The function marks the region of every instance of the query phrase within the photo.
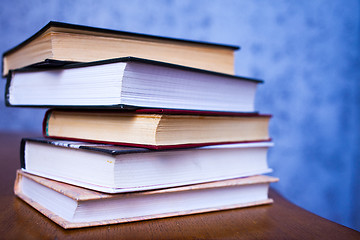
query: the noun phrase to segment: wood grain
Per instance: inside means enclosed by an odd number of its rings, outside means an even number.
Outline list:
[[[0,239],[7,239],[127,239],[360,239],[360,233],[356,231],[327,220],[304,210],[286,200],[272,189],[270,195],[274,200],[274,204],[270,205],[231,210],[187,216],[112,225],[72,230],[65,230],[48,219],[21,200],[15,197],[13,193],[13,187],[16,171],[20,167],[19,158],[19,147],[21,137],[29,137],[35,135],[23,133],[16,134],[3,132],[0,136],[0,178],[1,182],[0,189]]]

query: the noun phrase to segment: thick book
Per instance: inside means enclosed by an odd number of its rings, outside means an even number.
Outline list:
[[[75,140],[106,143],[144,147],[152,149],[178,148],[228,143],[260,141],[266,141],[270,140],[268,128],[271,115],[256,114],[228,113],[211,112],[146,109],[131,111],[72,110],[50,109],[45,114],[43,125],[43,133],[45,137],[70,140]]]
[[[157,151],[141,148],[68,141],[58,141],[49,139],[31,138],[22,140],[21,149],[21,166],[24,171],[34,174],[79,186],[108,193],[129,192],[148,190],[227,179],[267,173],[271,171],[268,166],[267,159],[268,148],[272,146],[272,142],[264,142],[220,145],[183,149]]]
[[[55,107],[78,107],[139,108],[161,108],[215,111],[254,112],[255,93],[258,85],[262,81],[243,77],[218,73],[161,62],[130,57],[93,62],[67,65],[59,69],[45,70],[24,69],[11,72],[8,77],[6,92],[6,102],[8,106]]]
[[[130,222],[194,214],[238,208],[272,203],[272,199],[268,199],[268,190],[270,182],[276,182],[278,179],[267,176],[256,176],[180,187],[133,193],[106,194],[31,175],[18,170],[14,190],[16,195],[50,219],[64,228],[77,228]]]
[[[31,37],[15,47],[7,51],[3,55],[3,70],[2,75],[6,76],[11,69],[16,69],[31,65],[34,67],[43,67],[64,64],[68,62],[88,62],[113,58],[131,56],[150,59],[214,71],[232,74],[234,73],[234,52],[240,47],[230,45],[218,44],[157,36],[105,29],[52,21],[45,26]]]

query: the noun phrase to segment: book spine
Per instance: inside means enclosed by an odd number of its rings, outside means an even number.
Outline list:
[[[17,195],[21,193],[20,184],[20,183],[22,176],[19,169],[18,171],[17,169],[16,174],[16,176],[14,186],[14,191],[15,195]]]
[[[5,105],[9,107],[10,106],[11,106],[9,99],[10,98],[9,94],[10,96],[10,87],[12,76],[12,72],[10,71],[7,76],[6,84],[5,89],[5,95],[4,97],[5,101]]]
[[[20,165],[22,169],[26,169],[25,160],[25,146],[27,141],[26,139],[22,139],[21,141],[20,148]]]
[[[48,136],[48,126],[49,118],[50,118],[53,111],[54,110],[50,109],[48,110],[47,110],[44,116],[43,122],[42,124],[42,128],[43,136],[46,136],[44,137]]]

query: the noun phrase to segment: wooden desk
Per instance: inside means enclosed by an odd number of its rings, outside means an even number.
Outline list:
[[[360,239],[360,233],[356,231],[319,217],[296,206],[286,200],[272,189],[270,195],[275,201],[274,205],[263,206],[209,213],[155,220],[72,230],[64,230],[19,199],[15,197],[12,190],[15,177],[15,170],[19,168],[19,146],[21,137],[32,136],[28,134],[7,134],[1,133],[0,139],[0,239],[131,239],[348,239]]]

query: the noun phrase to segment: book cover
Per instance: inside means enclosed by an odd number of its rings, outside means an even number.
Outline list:
[[[105,144],[99,144],[38,138],[24,138],[21,143],[21,167],[24,171],[45,177],[87,188],[108,193],[140,191],[170,187],[249,176],[272,172],[267,163],[267,154],[268,148],[274,145],[270,142],[259,142],[205,146],[182,149],[154,150],[143,148],[121,146]]]
[[[73,140],[97,143],[107,143],[121,145],[141,147],[152,149],[186,148],[200,146],[245,142],[270,141],[268,126],[271,115],[261,114],[253,114],[229,112],[219,112],[164,109],[139,109],[130,111],[88,110],[73,110],[51,109],[46,112],[43,123],[43,135],[46,137],[68,140]]]
[[[87,62],[118,57],[133,56],[175,63],[182,65],[188,64],[189,66],[222,72],[233,73],[233,52],[240,48],[236,46],[195,41],[143,34],[93,27],[51,21],[35,34],[23,42],[4,53],[2,64],[3,70],[1,75],[6,76],[9,70],[36,64],[42,64],[43,61],[64,61]],[[62,44],[59,48],[57,45],[58,40],[61,40]],[[182,56],[190,56],[188,60]],[[39,53],[39,46],[43,50]],[[167,53],[171,50],[171,54]]]
[[[271,182],[277,182],[276,178],[265,176],[259,176],[221,181],[153,191],[148,191],[136,193],[118,194],[107,194],[96,192],[28,174],[18,170],[14,188],[15,195],[56,223],[66,229],[96,226],[154,219],[187,215],[245,207],[267,204],[272,203],[272,199],[268,199],[268,187]],[[57,204],[63,207],[76,205],[65,213]],[[79,217],[79,208],[82,208],[82,213]],[[46,197],[39,197],[39,193]]]
[[[151,60],[131,57],[126,57],[93,62],[69,64],[57,69],[20,69],[12,71],[8,76],[6,86],[5,101],[7,106],[35,107],[98,108],[116,108],[120,109],[137,108],[158,108],[181,109],[211,111],[254,112],[254,102],[257,85],[264,81],[255,79],[215,72]]]

